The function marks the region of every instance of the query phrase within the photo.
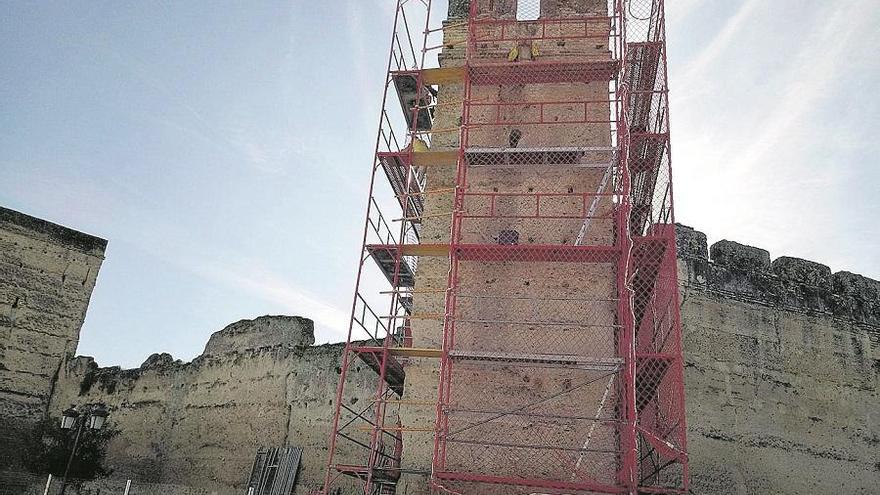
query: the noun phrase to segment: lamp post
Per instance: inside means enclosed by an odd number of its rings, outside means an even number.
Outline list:
[[[93,430],[101,430],[109,413],[104,404],[88,404],[83,407],[81,412],[73,405],[62,412],[61,424],[61,428],[69,430],[76,429],[74,443],[64,472],[60,495],[64,495],[66,488],[68,479],[68,475],[74,459],[84,427],[86,426]]]

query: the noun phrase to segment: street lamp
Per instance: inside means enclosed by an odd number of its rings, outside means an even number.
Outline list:
[[[98,404],[92,408],[89,418],[89,427],[94,430],[100,430],[104,424],[109,412],[106,407],[102,404]]]
[[[74,405],[62,412],[61,427],[63,429],[72,429],[75,425],[77,419],[80,415],[78,411]]]
[[[61,488],[60,495],[64,495],[66,489],[69,472],[78,447],[80,438],[83,430],[86,425],[93,430],[100,430],[103,426],[109,414],[108,410],[104,404],[86,404],[81,413],[74,404],[62,412],[61,424],[61,428],[67,430],[76,429],[76,433],[73,446],[65,469]]]

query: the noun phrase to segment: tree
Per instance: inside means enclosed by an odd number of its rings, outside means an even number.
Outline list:
[[[25,467],[34,473],[49,473],[57,477],[63,476],[74,442],[76,430],[62,430],[59,420],[48,418],[36,423],[25,445],[24,460]],[[92,430],[84,426],[68,477],[73,480],[89,480],[110,474],[111,470],[104,465],[107,443],[121,432],[108,420],[101,430]]]

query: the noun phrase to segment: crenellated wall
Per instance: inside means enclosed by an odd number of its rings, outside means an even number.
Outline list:
[[[795,258],[779,257],[772,261],[767,251],[729,241],[718,241],[707,250],[705,234],[679,225],[678,241],[689,432],[690,471],[695,494],[817,493],[877,493],[880,482],[880,400],[880,282],[847,272],[832,273],[826,265]]]
[[[687,287],[700,287],[709,291],[784,309],[825,315],[857,325],[880,326],[880,282],[846,271],[832,273],[829,267],[816,262],[784,256],[771,261],[769,251],[727,240],[716,242],[707,250],[705,234],[680,224],[677,229],[679,259],[686,262],[688,278],[681,281]]]
[[[60,373],[51,410],[61,410],[71,403],[105,402],[111,410],[111,419],[122,432],[111,444],[108,456],[116,477],[152,482],[174,483],[213,490],[221,494],[243,493],[257,448],[295,445],[305,449],[297,494],[308,494],[322,484],[327,455],[327,446],[343,344],[314,346],[313,322],[305,318],[285,316],[265,316],[255,319],[236,322],[212,335],[203,354],[188,363],[177,361],[167,354],[152,354],[138,369],[99,368],[91,357],[76,357]],[[357,388],[363,391],[351,399],[351,407],[366,407],[375,384],[375,374],[367,367],[363,373],[356,364],[349,373]]]
[[[797,494],[876,493],[880,482],[880,282],[847,272],[832,273],[825,265],[789,257],[772,260],[768,251],[724,240],[707,247],[705,235],[686,226],[677,227],[692,487],[695,494]],[[220,494],[240,494],[258,446],[297,445],[305,449],[297,494],[309,493],[322,484],[342,349],[342,344],[315,346],[311,320],[297,317],[270,316],[236,322],[211,336],[202,355],[186,364],[166,354],[153,354],[138,369],[101,368],[89,357],[70,358],[47,382],[52,392],[50,410],[60,410],[72,403],[105,401],[122,433],[112,442],[108,459],[116,477],[205,488]],[[367,407],[375,384],[375,373],[354,364],[352,408]]]

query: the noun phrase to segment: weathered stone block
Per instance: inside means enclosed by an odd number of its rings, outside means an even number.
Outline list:
[[[835,293],[845,296],[859,297],[865,299],[871,299],[880,301],[880,281],[874,280],[864,276],[845,271],[842,271],[832,274],[832,286]]]
[[[776,301],[776,295],[774,290],[776,286],[771,274],[763,270],[747,270],[734,268],[713,263],[708,266],[708,284],[713,289],[727,293],[743,295],[750,298],[771,301]]]
[[[63,226],[10,209],[0,207],[0,228],[10,231],[16,231],[39,237],[46,241],[59,246],[84,252],[98,256],[102,256],[107,246],[107,241],[103,239],[68,228]]]
[[[277,346],[288,347],[305,347],[315,344],[313,321],[308,319],[294,316],[263,316],[253,320],[242,320],[232,324],[213,334],[207,343],[203,355],[217,355],[235,351]]]
[[[781,278],[788,280],[806,284],[816,287],[830,288],[831,271],[829,267],[818,263],[798,258],[788,257],[783,256],[776,259],[772,262],[771,267],[772,271]]]
[[[707,238],[704,233],[696,230],[691,227],[680,224],[676,224],[676,242],[677,254],[679,258],[689,259],[708,260],[708,255]]]
[[[855,321],[875,326],[880,326],[880,282],[857,274],[843,271],[831,275],[832,292],[837,296],[834,301],[834,314],[849,318]]]
[[[749,271],[756,270],[761,271],[765,271],[770,268],[770,257],[769,252],[763,249],[745,245],[735,242],[726,240],[722,240],[713,244],[710,249],[710,255],[713,263],[727,267],[734,270]]]
[[[173,366],[182,364],[180,360],[175,360],[169,353],[153,353],[140,366],[140,370],[161,369],[165,369],[173,367]]]

